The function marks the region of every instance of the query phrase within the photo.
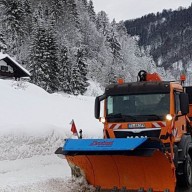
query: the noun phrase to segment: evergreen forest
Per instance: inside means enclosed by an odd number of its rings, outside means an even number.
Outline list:
[[[155,14],[152,13],[137,19],[125,21],[125,25],[128,32],[131,36],[137,37],[138,41],[140,47],[148,51],[151,56],[156,64],[156,66],[163,67],[172,71],[172,73],[176,79],[181,73],[187,74],[188,80],[188,84],[192,84],[192,79],[189,78],[192,74],[192,5],[187,8],[180,7],[176,10],[164,10]]]
[[[8,54],[13,57],[31,73],[31,82],[41,87],[50,93],[57,92],[62,92],[77,95],[85,93],[90,81],[98,82],[103,87],[111,83],[116,82],[117,78],[122,77],[127,81],[133,81],[137,80],[137,74],[139,70],[143,69],[150,72],[159,71],[165,78],[171,76],[171,71],[165,71],[163,67],[156,66],[154,59],[157,60],[156,56],[150,57],[151,50],[142,49],[139,45],[144,45],[141,37],[139,42],[134,33],[129,30],[131,23],[117,22],[114,20],[110,22],[107,14],[103,11],[96,13],[94,7],[92,0],[0,0],[0,51]]]

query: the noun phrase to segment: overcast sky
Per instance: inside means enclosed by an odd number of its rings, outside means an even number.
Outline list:
[[[188,7],[192,4],[192,0],[93,0],[95,10],[98,12],[102,10],[106,12],[111,20],[115,18],[117,22],[121,20],[124,20],[137,18],[149,13],[155,13],[159,11],[160,12],[164,9],[176,9],[180,6],[184,7]]]

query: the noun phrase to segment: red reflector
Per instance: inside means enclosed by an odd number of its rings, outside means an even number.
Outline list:
[[[186,80],[186,76],[185,75],[181,75],[180,78],[181,81],[185,81]]]
[[[119,83],[117,84],[123,84],[124,83],[124,79],[120,78],[119,78],[117,82]]]

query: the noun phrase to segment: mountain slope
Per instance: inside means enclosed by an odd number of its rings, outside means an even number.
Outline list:
[[[189,68],[189,64],[192,59],[192,17],[192,7],[191,5],[188,9],[180,8],[174,11],[170,10],[165,10],[161,13],[153,14],[149,14],[137,19],[133,20],[129,20],[125,21],[125,25],[129,34],[133,36],[139,36],[139,45],[149,50],[150,54],[152,55],[155,62],[158,66],[163,66],[165,69],[174,67],[174,68],[179,66],[179,70],[185,70]]]

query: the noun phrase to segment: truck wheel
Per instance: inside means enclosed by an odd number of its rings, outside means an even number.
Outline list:
[[[184,174],[186,186],[190,187],[191,185],[192,187],[192,163],[190,155],[188,153],[186,160],[185,161],[184,170]]]
[[[188,154],[184,162],[183,161],[182,170],[183,174],[179,175],[177,175],[177,183],[179,187],[186,188],[190,188],[192,185],[192,163],[190,155]]]

